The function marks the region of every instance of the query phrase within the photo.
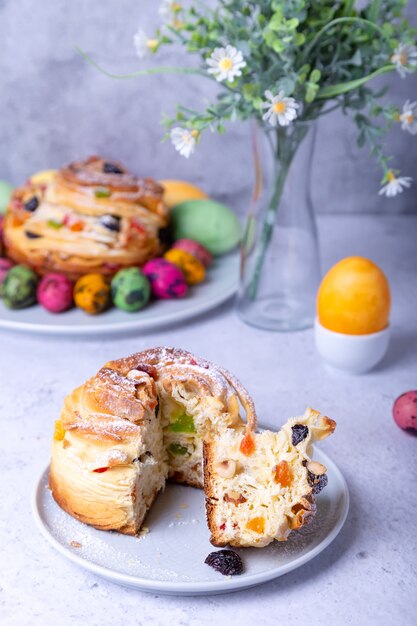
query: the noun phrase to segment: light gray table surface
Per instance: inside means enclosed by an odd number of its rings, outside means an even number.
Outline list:
[[[86,340],[40,337],[9,332],[0,332],[1,495],[0,564],[0,623],[4,626],[66,626],[77,624],[96,626],[232,624],[242,626],[261,624],[288,625],[377,625],[414,626],[417,622],[417,527],[417,438],[400,431],[392,420],[392,403],[401,392],[417,388],[417,217],[323,216],[319,221],[324,270],[341,257],[356,254],[369,256],[383,268],[391,283],[393,300],[391,348],[381,364],[369,374],[354,378],[327,369],[315,353],[312,330],[291,334],[276,334],[254,329],[237,320],[231,301],[211,313],[183,325],[134,336]],[[351,493],[351,509],[345,526],[333,544],[307,565],[275,581],[241,593],[199,598],[157,596],[110,584],[76,567],[57,553],[42,539],[30,515],[30,497],[34,482],[47,463],[54,419],[58,416],[64,395],[95,372],[106,360],[156,345],[177,345],[220,363],[235,373],[253,393],[261,420],[278,425],[291,415],[301,413],[307,404],[322,410],[338,421],[337,431],[324,447],[344,473]]]

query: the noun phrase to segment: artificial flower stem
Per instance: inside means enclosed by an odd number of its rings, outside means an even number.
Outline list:
[[[351,81],[323,87],[317,94],[316,99],[331,99],[338,96],[358,88],[378,76],[395,70],[395,66],[392,64],[384,66],[376,70],[367,76]]]
[[[97,63],[86,53],[80,48],[76,47],[77,52],[94,67],[99,71],[110,78],[119,79],[128,79],[148,75],[168,73],[187,74],[202,76],[211,80],[205,71],[200,70],[193,68],[164,66],[147,68],[139,71],[127,74],[114,74],[103,68]]]

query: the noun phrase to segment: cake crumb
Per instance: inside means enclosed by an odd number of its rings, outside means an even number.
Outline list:
[[[143,525],[138,534],[138,538],[144,537],[145,535],[149,534],[150,530],[149,527]]]
[[[188,508],[188,504],[184,503],[182,503],[179,505],[181,509],[186,509]]]
[[[71,546],[75,548],[81,548],[82,546],[82,544],[77,541],[73,540],[70,543]]]

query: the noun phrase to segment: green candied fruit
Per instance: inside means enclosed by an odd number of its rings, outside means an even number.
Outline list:
[[[175,420],[169,426],[169,430],[173,432],[194,433],[196,432],[194,421],[192,417],[186,414],[182,414],[175,418]]]
[[[188,452],[188,448],[177,443],[171,443],[168,448],[169,452],[170,452],[174,455],[178,456],[182,456],[186,455]]]

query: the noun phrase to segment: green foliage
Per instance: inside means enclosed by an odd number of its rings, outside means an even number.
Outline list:
[[[205,111],[197,111],[179,106],[175,118],[167,118],[164,123],[168,128],[176,124],[202,132],[207,129],[224,132],[226,121],[254,118],[262,122],[264,94],[267,89],[274,94],[282,91],[302,105],[296,122],[312,120],[338,107],[351,114],[358,127],[358,145],[369,142],[373,153],[386,172],[388,159],[383,156],[381,135],[394,118],[395,109],[376,104],[382,94],[372,90],[368,83],[375,77],[395,70],[391,60],[392,54],[400,42],[414,45],[417,32],[403,16],[406,0],[371,0],[363,10],[357,10],[355,0],[219,0],[213,9],[201,0],[190,0],[187,5],[175,10],[172,21],[157,32],[159,46],[176,43],[200,58],[199,73],[207,72],[207,60],[216,48],[230,44],[242,52],[246,64],[241,75],[231,83],[223,81],[217,99],[207,105]],[[380,125],[375,124],[376,117],[381,120]]]

